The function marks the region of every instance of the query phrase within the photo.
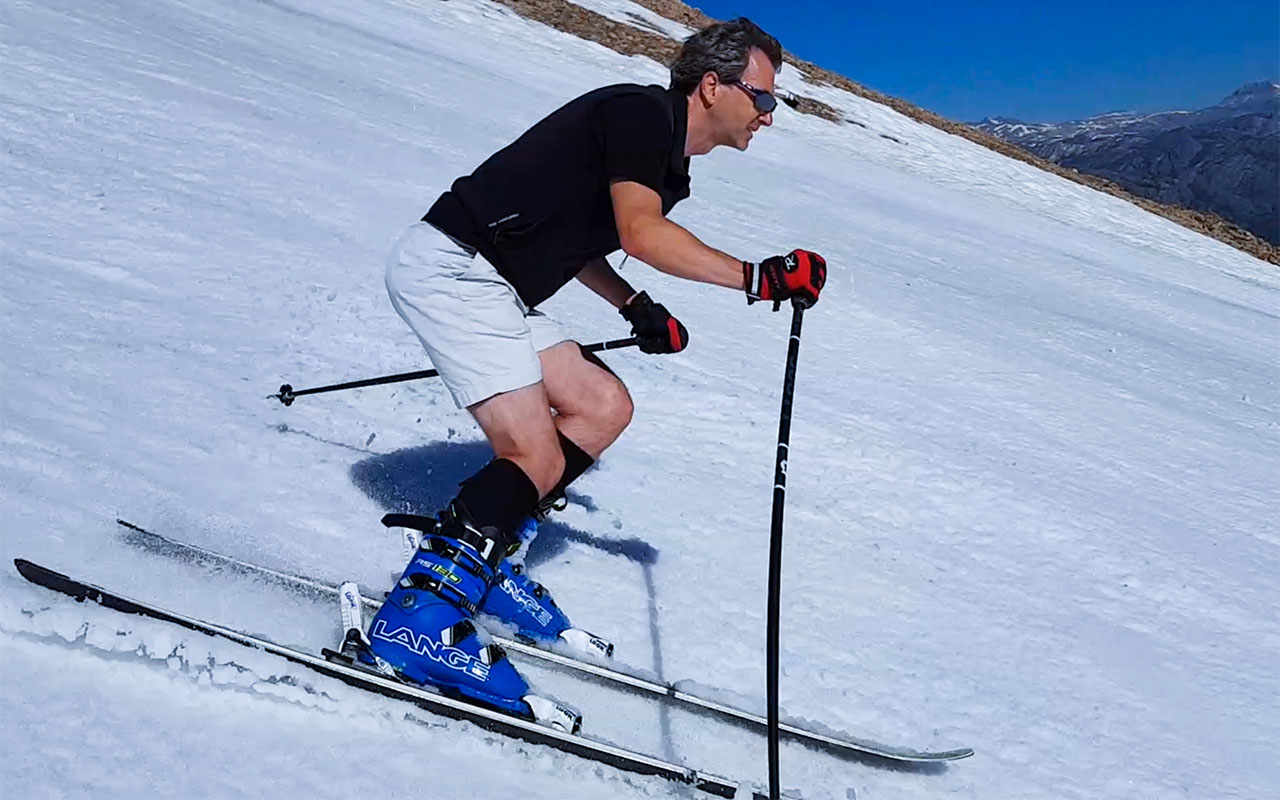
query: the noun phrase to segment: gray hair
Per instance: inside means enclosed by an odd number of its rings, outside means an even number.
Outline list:
[[[686,39],[670,68],[671,86],[689,96],[708,72],[714,72],[722,82],[732,82],[740,79],[747,66],[751,49],[760,49],[768,58],[776,71],[782,67],[782,48],[778,41],[746,17],[741,17],[734,20],[710,25]]]

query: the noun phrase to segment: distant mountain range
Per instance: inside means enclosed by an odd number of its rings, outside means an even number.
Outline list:
[[[1280,83],[1265,81],[1245,85],[1216,105],[1194,111],[1176,111],[1151,114],[1113,112],[1078,121],[1056,124],[1030,123],[991,117],[972,125],[1050,161],[1114,181],[1132,193],[1163,203],[1216,213],[1275,245],[1280,241]]]

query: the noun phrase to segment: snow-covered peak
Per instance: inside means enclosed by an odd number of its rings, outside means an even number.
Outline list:
[[[1218,105],[1224,107],[1238,108],[1242,106],[1257,106],[1263,110],[1275,111],[1280,105],[1280,83],[1272,81],[1260,81],[1246,84],[1221,101]]]

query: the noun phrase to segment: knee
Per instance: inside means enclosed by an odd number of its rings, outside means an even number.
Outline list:
[[[619,433],[629,425],[634,412],[634,405],[628,390],[622,382],[611,374],[601,384],[597,391],[596,406],[603,420],[610,429]]]
[[[629,391],[612,370],[594,354],[583,349],[582,358],[599,369],[588,371],[592,374],[585,384],[585,391],[570,413],[583,415],[592,419],[603,428],[612,431],[615,436],[625,429],[632,419],[634,407]]]

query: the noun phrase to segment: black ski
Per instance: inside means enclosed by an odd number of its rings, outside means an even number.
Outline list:
[[[688,708],[717,716],[732,722],[764,730],[768,725],[765,717],[678,689],[674,684],[653,680],[593,661],[573,657],[495,634],[491,637],[513,656],[533,659],[626,689],[676,702]],[[876,757],[899,762],[922,763],[951,761],[970,757],[975,753],[970,747],[943,751],[923,751],[841,735],[826,734],[783,722],[779,729],[784,736],[831,752]],[[337,597],[339,586],[313,578],[281,571],[248,562],[151,531],[122,519],[116,519],[119,525],[160,545],[154,549],[180,553],[194,559],[221,564],[246,573],[261,576],[304,591]],[[370,598],[361,599],[372,613],[382,604]]]
[[[146,602],[130,599],[89,583],[83,582],[23,559],[15,559],[15,565],[22,576],[31,582],[82,601],[88,600],[117,611],[149,617],[274,654],[355,687],[406,701],[445,717],[471,722],[484,729],[533,743],[547,746],[630,772],[657,776],[693,786],[714,796],[731,798],[735,796],[739,786],[723,778],[577,734],[572,734],[442,695],[361,669],[196,618],[183,615]]]

